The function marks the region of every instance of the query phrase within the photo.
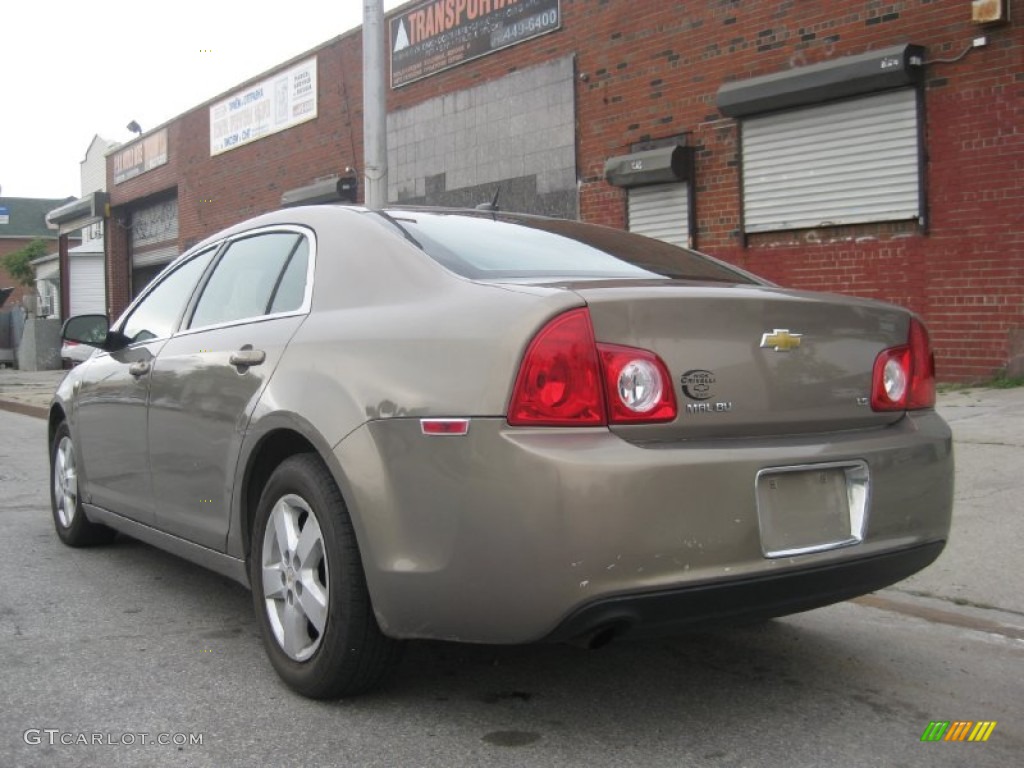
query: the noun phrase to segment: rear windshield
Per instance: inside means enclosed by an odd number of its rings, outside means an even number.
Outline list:
[[[374,215],[451,271],[472,279],[676,279],[738,283],[754,283],[749,276],[703,255],[660,241],[615,229],[572,221],[497,213],[450,213],[392,210]]]

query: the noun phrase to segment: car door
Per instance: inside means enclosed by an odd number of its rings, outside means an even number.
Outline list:
[[[155,519],[147,446],[147,406],[154,360],[176,328],[193,292],[214,252],[204,251],[174,268],[147,290],[115,328],[134,342],[113,353],[97,353],[87,364],[87,371],[76,394],[76,417],[80,462],[86,480],[84,501],[147,524],[152,524]]]
[[[232,484],[240,446],[253,410],[286,346],[308,312],[311,295],[309,276],[312,265],[313,238],[307,231],[293,227],[248,233],[229,242],[211,271],[179,333],[163,346],[153,368],[149,414],[149,452],[151,456],[158,528],[209,548],[223,551],[228,533]]]

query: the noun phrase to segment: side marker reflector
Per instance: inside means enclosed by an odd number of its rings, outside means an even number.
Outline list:
[[[452,435],[459,436],[468,434],[469,424],[469,419],[420,419],[422,433],[426,435]]]

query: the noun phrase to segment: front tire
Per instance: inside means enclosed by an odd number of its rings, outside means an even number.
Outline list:
[[[286,684],[309,698],[327,699],[358,694],[375,687],[396,663],[402,646],[382,634],[373,614],[354,531],[340,491],[323,463],[313,454],[301,454],[285,460],[271,475],[260,499],[252,534],[250,562],[250,579],[257,618],[270,661]]]
[[[72,547],[82,547],[108,543],[116,536],[116,531],[106,526],[89,521],[82,509],[78,485],[77,455],[67,422],[61,422],[55,433],[50,452],[50,475],[51,505],[56,532],[65,544]]]

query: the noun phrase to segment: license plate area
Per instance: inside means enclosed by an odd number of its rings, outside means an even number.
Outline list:
[[[759,471],[756,478],[756,498],[762,551],[765,557],[778,558],[823,551],[856,544],[862,541],[866,522],[869,493],[869,472],[866,463],[857,461],[772,468]]]

